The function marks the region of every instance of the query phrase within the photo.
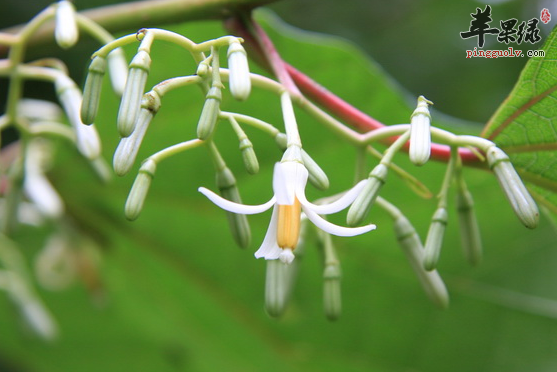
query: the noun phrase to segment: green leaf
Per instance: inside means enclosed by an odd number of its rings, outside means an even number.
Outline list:
[[[484,129],[482,135],[491,140],[508,153],[514,165],[524,180],[528,182],[535,197],[556,212],[557,210],[557,136],[557,29],[556,27],[549,36],[541,50],[545,51],[545,57],[534,57],[530,59],[524,68],[517,83],[509,96],[498,109]]]

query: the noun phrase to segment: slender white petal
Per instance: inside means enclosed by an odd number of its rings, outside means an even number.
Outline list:
[[[311,210],[310,208],[302,207],[304,212],[307,216],[309,220],[319,228],[324,231],[330,234],[338,236],[352,236],[359,235],[373,230],[377,227],[373,224],[360,227],[351,228],[347,227],[342,227],[331,223],[327,221]]]
[[[356,198],[365,185],[368,181],[367,179],[361,181],[345,193],[340,198],[333,202],[329,204],[319,205],[314,204],[308,201],[306,197],[303,189],[299,189],[296,191],[296,195],[301,204],[305,207],[310,209],[318,214],[331,214],[336,213],[348,207]]]
[[[275,165],[273,177],[273,189],[278,204],[283,205],[293,205],[297,189],[304,190],[308,179],[308,172],[304,166],[300,163],[287,161],[287,162],[276,163]]]
[[[267,203],[259,205],[246,205],[235,203],[223,198],[217,194],[203,187],[201,187],[197,190],[208,198],[208,199],[221,208],[227,211],[240,214],[254,214],[261,213],[271,208],[276,202],[276,198],[273,196]]]
[[[263,242],[258,250],[254,254],[256,258],[264,258],[268,260],[278,259],[282,251],[282,249],[278,246],[277,241],[277,234],[278,212],[278,208],[274,206],[272,215],[268,230],[266,234]]]

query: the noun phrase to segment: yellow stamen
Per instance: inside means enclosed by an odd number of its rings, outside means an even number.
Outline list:
[[[278,215],[277,238],[277,243],[280,248],[289,248],[294,250],[297,244],[299,238],[300,228],[301,206],[297,198],[296,197],[293,205],[278,205]]]

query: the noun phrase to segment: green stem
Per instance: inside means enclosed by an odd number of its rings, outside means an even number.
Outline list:
[[[188,150],[194,148],[198,147],[204,143],[204,141],[198,139],[194,139],[185,142],[179,143],[164,149],[152,155],[148,159],[152,160],[157,164],[166,159],[172,156]]]

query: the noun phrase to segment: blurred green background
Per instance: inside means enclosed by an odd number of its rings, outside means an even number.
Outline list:
[[[60,337],[50,344],[37,339],[25,327],[9,299],[0,295],[0,372],[46,371],[495,371],[554,371],[557,366],[557,288],[555,236],[550,222],[545,217],[533,232],[521,226],[499,189],[497,182],[488,172],[471,169],[464,173],[475,200],[485,248],[484,262],[476,268],[468,267],[461,253],[456,214],[453,207],[439,269],[451,294],[451,308],[442,312],[428,302],[394,238],[389,217],[375,208],[368,219],[378,225],[377,231],[355,238],[334,238],[343,268],[343,316],[335,323],[328,322],[322,312],[322,270],[314,239],[310,235],[291,305],[282,319],[271,319],[263,310],[265,263],[252,257],[266,230],[270,213],[250,217],[253,244],[245,251],[234,246],[224,213],[195,191],[200,185],[215,189],[211,164],[203,148],[173,157],[159,166],[142,215],[133,224],[123,218],[122,207],[135,175],[116,179],[108,185],[100,184],[74,150],[61,146],[52,179],[66,201],[69,218],[87,238],[75,240],[76,252],[94,247],[103,256],[93,284],[86,275],[64,291],[52,292],[36,286],[59,325]],[[435,102],[434,124],[476,134],[513,86],[526,58],[466,59],[464,50],[474,48],[475,40],[461,40],[457,32],[468,30],[470,14],[485,3],[428,1],[303,1],[281,1],[269,7],[285,20],[301,28],[336,35],[331,37],[295,30],[264,11],[257,14],[285,59],[360,109],[389,124],[407,122],[417,95],[422,94]],[[193,87],[168,94],[140,152],[140,160],[168,145],[193,138],[202,102],[200,92]],[[271,169],[281,155],[271,139],[247,129],[261,163],[260,175],[250,177],[244,169],[231,129],[221,123],[216,141],[237,179],[245,203],[259,204],[271,197]],[[355,151],[298,111],[302,138],[306,149],[330,176],[331,188],[326,195],[346,189],[352,183]],[[382,195],[401,208],[424,238],[437,201],[417,198],[395,175],[390,175]],[[153,47],[153,64],[148,86],[175,75],[192,74],[195,70],[186,53],[164,42]],[[267,93],[255,91],[247,103],[237,103],[225,94],[224,109],[249,114],[280,126],[279,100]],[[105,158],[109,160],[118,140],[115,124],[118,101],[106,83],[98,125],[102,136]],[[509,1],[492,4],[494,21],[516,17],[522,21],[539,16],[539,2]],[[50,229],[20,228],[15,238],[31,265]],[[437,193],[445,166],[433,162],[417,170],[401,154],[394,159]],[[223,34],[218,21],[166,26],[198,42]],[[8,1],[1,23],[8,25],[26,20],[39,2]],[[78,82],[95,45],[61,56],[74,59],[72,75]],[[102,2],[76,1],[79,10]],[[308,186],[310,199],[325,195]],[[343,213],[332,220],[344,225]],[[486,45],[486,49],[500,49],[500,44]],[[444,114],[476,123],[463,123]],[[127,48],[128,59],[133,55],[133,48]]]

